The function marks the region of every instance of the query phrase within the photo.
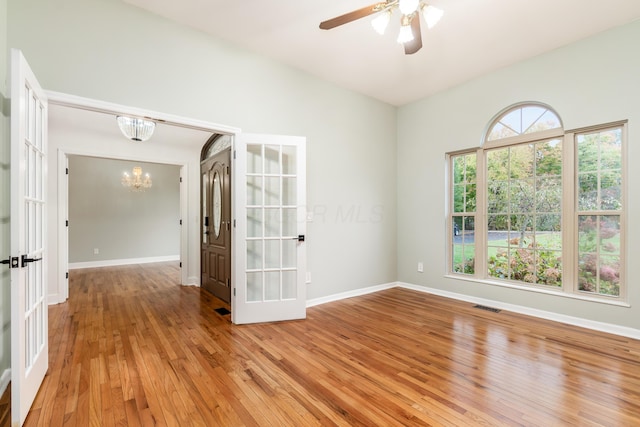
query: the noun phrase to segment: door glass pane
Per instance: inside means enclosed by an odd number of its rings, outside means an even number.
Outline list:
[[[281,174],[280,163],[280,157],[279,146],[265,146],[265,174]]]
[[[281,268],[280,259],[280,240],[265,240],[265,268]]]
[[[231,147],[232,138],[231,135],[219,135],[214,143],[209,146],[207,152],[202,156],[202,160],[204,160],[214,156],[219,153],[226,149]]]
[[[292,175],[296,174],[296,170],[297,166],[296,161],[296,146],[282,146],[282,169],[283,167],[282,173],[286,175]]]
[[[247,243],[247,269],[253,270],[256,269],[263,269],[263,249],[262,240],[248,240]]]
[[[282,236],[286,238],[289,237],[297,236],[297,208],[282,208]]]
[[[262,278],[262,272],[247,272],[247,302],[257,302],[262,301],[262,285],[263,287]]]
[[[278,206],[280,203],[280,177],[265,177],[265,205],[270,206]]]
[[[221,224],[222,202],[222,192],[220,175],[216,171],[214,175],[213,188],[213,221],[215,237],[219,237]]]
[[[263,210],[260,208],[247,208],[247,237],[262,237],[263,235],[262,227],[263,219]]]
[[[298,243],[297,240],[282,240],[282,268],[296,268],[297,262],[296,252]]]
[[[247,173],[262,173],[262,145],[247,145]]]
[[[280,209],[276,208],[265,208],[265,237],[281,237],[280,222]]]
[[[265,272],[265,301],[274,301],[280,299],[280,272],[268,271],[270,272]]]
[[[247,179],[247,206],[262,205],[262,177],[248,176]]]
[[[282,271],[282,299],[295,299],[297,296],[297,271]]]
[[[283,181],[282,198],[282,204],[285,206],[296,206],[296,190],[297,192],[296,183],[296,177],[284,177],[282,183]]]

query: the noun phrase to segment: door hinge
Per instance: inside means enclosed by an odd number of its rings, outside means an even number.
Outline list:
[[[67,176],[68,174],[69,176],[69,168],[67,167],[65,172]]]
[[[227,286],[231,287],[230,286],[230,278],[227,278]]]
[[[69,225],[69,220],[66,220],[65,222],[65,226],[68,227]]]
[[[179,265],[180,268],[182,268],[182,262],[180,262]]]
[[[179,179],[180,184],[181,183],[183,182],[182,177],[179,178]]]
[[[236,288],[233,288],[233,295],[235,298],[236,294]]]
[[[180,218],[179,223],[181,225],[182,225],[182,221]]]
[[[66,279],[70,278],[69,277],[69,272],[66,272]]]
[[[233,158],[236,159],[236,150],[234,150],[233,154]]]
[[[226,168],[226,175],[229,175],[230,170],[228,166]]]
[[[5,259],[0,261],[0,264],[8,264],[9,266],[9,268],[19,268],[19,258],[17,257],[11,257],[7,259]]]
[[[234,218],[233,223],[234,228],[236,228],[236,221]]]

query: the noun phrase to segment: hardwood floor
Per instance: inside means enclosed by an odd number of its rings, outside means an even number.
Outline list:
[[[236,326],[213,310],[226,305],[198,288],[178,286],[178,267],[172,263],[71,271],[69,302],[50,307],[50,368],[25,425],[67,426],[129,425],[276,426],[507,425],[584,425],[629,426],[640,425],[640,342],[505,312],[495,313],[474,308],[469,304],[398,288],[309,308],[307,320],[269,324]]]
[[[3,393],[0,398],[0,427],[11,426],[10,408],[11,392],[11,388],[10,383]]]

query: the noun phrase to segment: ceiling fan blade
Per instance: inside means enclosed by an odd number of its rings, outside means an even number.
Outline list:
[[[356,20],[373,14],[382,10],[387,6],[387,2],[381,2],[368,6],[362,8],[342,15],[322,22],[320,23],[319,28],[326,30],[331,29]]]
[[[415,13],[411,21],[411,30],[414,37],[411,41],[404,43],[405,54],[409,55],[415,53],[422,48],[422,43],[420,23],[420,17],[418,13]]]

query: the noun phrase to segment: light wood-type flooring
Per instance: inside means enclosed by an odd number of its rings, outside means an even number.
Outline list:
[[[640,342],[502,311],[497,313],[474,308],[471,304],[398,288],[309,308],[307,320],[267,324],[236,326],[213,310],[225,305],[199,288],[177,286],[179,270],[175,262],[71,271],[69,302],[50,307],[50,368],[25,424],[29,426],[152,426],[362,426],[481,425],[572,426],[577,425],[640,426]]]

